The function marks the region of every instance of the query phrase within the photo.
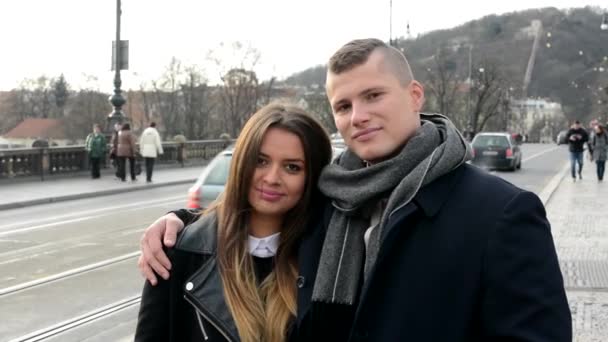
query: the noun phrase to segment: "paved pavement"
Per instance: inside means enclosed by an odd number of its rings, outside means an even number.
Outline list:
[[[598,182],[595,171],[595,164],[585,160],[582,180],[573,181],[568,170],[564,170],[563,177],[546,204],[547,215],[552,226],[552,232],[554,237],[572,313],[575,341],[581,342],[608,341],[608,173],[604,182]]]
[[[559,256],[572,313],[575,336],[574,342],[608,341],[608,173],[605,182],[598,182],[595,173],[595,164],[586,160],[582,180],[572,181],[568,169],[564,168],[539,195],[545,204]],[[13,183],[4,181],[0,183],[0,209],[14,208],[42,203],[98,196],[167,185],[190,183],[198,176],[203,166],[180,168],[169,168],[155,170],[153,183],[147,185],[141,177],[137,182],[119,182],[114,176],[107,173],[98,180],[93,180],[85,175],[68,178],[39,181],[17,181]]]
[[[162,186],[193,183],[205,167],[201,165],[181,168],[159,168],[154,170],[152,183],[145,183],[145,174],[139,175],[137,181],[133,182],[129,181],[123,182],[119,180],[108,170],[104,170],[100,179],[92,179],[85,173],[67,177],[48,178],[42,182],[38,179],[23,180],[17,179],[13,181],[5,180],[0,181],[0,210],[30,206],[39,204],[107,195],[139,190]]]

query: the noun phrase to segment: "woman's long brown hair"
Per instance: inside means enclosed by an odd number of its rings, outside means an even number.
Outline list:
[[[218,263],[227,304],[231,312],[242,341],[247,342],[261,341],[276,342],[285,340],[289,324],[296,314],[297,281],[297,243],[304,232],[308,222],[307,212],[312,199],[318,195],[317,182],[321,169],[331,161],[331,145],[326,132],[319,122],[303,110],[294,106],[278,104],[270,104],[257,111],[247,122],[237,140],[233,154],[228,180],[223,195],[211,209],[218,213]],[[305,190],[300,201],[284,217],[278,249],[273,270],[258,287],[252,259],[247,247],[250,206],[248,200],[248,194],[260,151],[260,147],[265,134],[270,127],[285,130],[299,137],[304,150],[306,177]]]

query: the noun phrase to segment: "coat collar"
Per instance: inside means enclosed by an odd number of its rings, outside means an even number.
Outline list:
[[[436,215],[450,196],[453,187],[463,174],[465,168],[470,166],[463,164],[420,189],[413,200],[428,218]]]
[[[203,216],[185,228],[178,238],[175,248],[186,252],[207,255],[208,257],[201,267],[181,285],[187,301],[191,303],[202,317],[213,325],[224,335],[232,341],[239,341],[237,328],[225,300],[222,281],[217,264],[217,219],[214,212]]]

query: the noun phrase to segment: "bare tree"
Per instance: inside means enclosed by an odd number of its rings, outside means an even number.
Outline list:
[[[211,91],[207,85],[207,81],[202,71],[195,66],[188,66],[185,71],[186,79],[181,83],[182,103],[182,108],[184,116],[186,136],[191,139],[202,139],[207,133],[208,123],[211,111],[215,108],[215,104],[211,97]]]
[[[492,60],[486,59],[482,62],[483,68],[474,71],[473,76],[473,84],[470,90],[473,104],[469,119],[469,124],[474,134],[483,130],[489,120],[497,116],[501,113],[500,106],[504,99],[507,95],[509,84],[500,68],[498,63]]]
[[[260,59],[260,51],[251,46],[243,44],[239,42],[235,42],[229,45],[222,43],[219,48],[214,50],[209,53],[208,58],[215,63],[220,73],[220,78],[222,82],[221,95],[222,106],[225,117],[223,130],[227,133],[236,136],[244,123],[255,111],[259,105],[261,94],[260,83],[254,70]],[[231,57],[231,61],[227,56]]]
[[[309,91],[302,97],[306,103],[308,109],[323,125],[327,130],[330,133],[336,132],[336,128],[332,110],[330,104],[324,91],[324,89],[321,88]]]
[[[64,123],[66,127],[66,132],[72,140],[83,139],[92,130],[92,125],[96,123],[105,126],[107,115],[111,112],[112,108],[108,100],[109,95],[100,91],[99,88],[98,79],[94,76],[86,76],[86,82],[83,88],[76,92],[72,96],[72,100],[66,105]]]
[[[165,136],[171,136],[175,134],[182,133],[183,129],[181,122],[182,118],[179,111],[179,95],[181,80],[183,73],[182,63],[177,58],[173,57],[169,65],[166,67],[165,72],[159,81],[152,81],[152,89],[153,107],[157,110],[166,130],[165,131]]]
[[[459,86],[456,63],[449,58],[447,50],[443,48],[438,48],[436,53],[432,59],[432,65],[427,68],[427,78],[426,87],[432,96],[431,98],[435,103],[434,109],[440,113],[452,117],[456,115],[455,104],[457,97],[457,91]]]

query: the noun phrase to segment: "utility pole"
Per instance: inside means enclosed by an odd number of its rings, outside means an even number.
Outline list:
[[[389,45],[392,46],[393,46],[392,33],[392,0],[390,0],[389,7]]]

